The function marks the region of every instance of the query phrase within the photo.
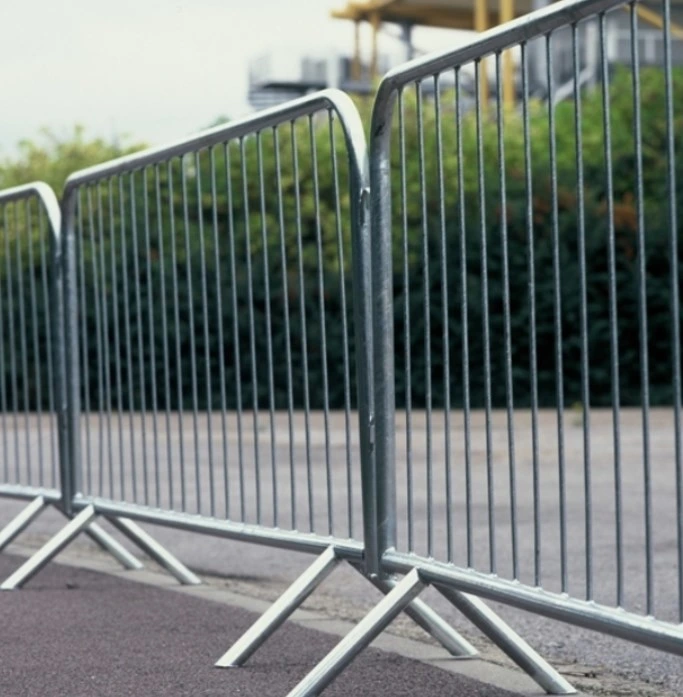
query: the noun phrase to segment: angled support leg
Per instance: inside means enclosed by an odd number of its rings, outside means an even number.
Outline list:
[[[84,531],[87,535],[105,551],[111,554],[125,569],[132,570],[140,570],[145,566],[109,534],[96,523],[92,522]],[[70,520],[74,517],[66,514],[60,506],[55,507]]]
[[[90,524],[97,514],[92,506],[87,506],[61,530],[55,535],[41,548],[36,552],[18,569],[0,585],[0,590],[12,590],[20,587],[30,579],[61,551],[81,532]]]
[[[413,570],[403,578],[337,645],[286,697],[312,697],[321,693],[363,649],[367,647],[391,622],[401,612],[417,597],[424,587],[417,570]]]
[[[31,523],[44,509],[48,505],[43,496],[38,496],[31,501],[28,505],[7,524],[0,530],[0,550],[3,549],[27,527],[31,524]]]
[[[454,629],[423,601],[416,597],[403,611],[417,624],[440,643],[451,655],[462,658],[475,656],[479,653],[476,648]],[[394,579],[372,577],[371,581],[380,591],[386,595],[394,589],[397,583]]]
[[[114,538],[97,524],[92,522],[85,531],[88,536],[94,541],[104,550],[112,555],[125,569],[132,570],[139,570],[144,568],[143,563],[133,555]]]
[[[576,690],[508,625],[479,598],[456,590],[449,587],[436,585],[437,590],[504,652],[540,686],[549,694],[558,695],[576,694]]]
[[[233,646],[215,663],[215,667],[234,667],[242,665],[266,640],[304,601],[320,584],[338,564],[340,560],[332,546],[326,549],[289,587]]]
[[[130,519],[115,517],[109,517],[109,522],[158,563],[165,568],[183,585],[201,585],[201,580],[150,535]]]

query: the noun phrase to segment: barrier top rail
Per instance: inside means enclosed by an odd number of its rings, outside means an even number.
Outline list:
[[[42,203],[47,216],[51,232],[55,239],[58,240],[61,232],[61,218],[59,202],[51,187],[44,182],[37,181],[13,187],[0,191],[0,203],[8,203],[23,200],[32,195],[37,196]]]
[[[525,41],[537,38],[596,14],[627,4],[622,0],[560,0],[534,12],[488,30],[467,45],[456,49],[448,49],[416,58],[387,72],[380,84],[373,109],[373,128],[370,136],[374,139],[378,136],[386,119],[387,101],[393,91],[414,81],[437,74],[496,52],[503,51]]]
[[[217,145],[229,140],[237,139],[288,121],[292,121],[324,109],[332,109],[339,114],[349,146],[349,153],[354,168],[361,173],[362,182],[367,176],[366,143],[364,129],[358,113],[350,97],[345,93],[335,89],[328,89],[290,101],[283,105],[272,107],[247,116],[200,132],[194,135],[156,147],[147,149],[78,171],[68,177],[65,188],[64,200],[74,187],[103,178],[140,169],[155,163]]]

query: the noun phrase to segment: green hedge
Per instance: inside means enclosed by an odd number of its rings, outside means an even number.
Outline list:
[[[245,141],[244,163],[237,146],[232,147],[228,177],[223,150],[215,151],[213,171],[208,153],[184,165],[187,199],[183,207],[181,163],[159,170],[161,209],[157,209],[154,172],[148,169],[148,188],[144,190],[141,173],[124,181],[123,217],[117,179],[110,195],[106,185],[81,198],[85,310],[83,319],[90,406],[98,408],[104,371],[96,375],[107,348],[114,407],[151,408],[154,375],[159,408],[193,404],[190,357],[193,340],[197,359],[197,403],[200,408],[221,406],[219,364],[224,368],[226,407],[237,406],[235,357],[239,347],[241,397],[245,409],[253,403],[246,224],[250,227],[254,329],[260,408],[268,407],[267,316],[269,298],[276,409],[288,404],[286,302],[289,309],[293,402],[298,409],[304,405],[301,297],[299,285],[295,186],[289,128],[281,128],[279,133],[288,288],[285,296],[281,263],[277,177],[271,133],[263,133],[260,166],[256,140]],[[621,404],[636,405],[641,399],[638,299],[640,257],[644,253],[646,266],[650,398],[653,404],[670,404],[672,399],[671,264],[670,242],[663,74],[657,70],[642,70],[643,216],[645,223],[645,250],[639,248],[634,143],[634,114],[630,71],[615,72],[609,93],[613,172],[613,203]],[[556,403],[554,319],[553,230],[557,224],[561,273],[561,313],[564,403],[581,402],[580,284],[576,155],[573,102],[556,107],[557,216],[552,205],[547,109],[541,103],[530,104],[536,321],[536,337],[539,402],[547,407]],[[320,227],[329,401],[332,408],[343,407],[345,388],[341,287],[346,293],[348,328],[352,328],[347,163],[339,158],[337,175],[341,197],[343,264],[338,251],[335,185],[328,123],[323,117],[312,122],[317,161],[320,209],[315,208],[312,148],[308,123],[297,126],[304,306],[311,408],[323,407],[324,391],[317,232]],[[506,113],[504,131],[506,200],[503,214],[495,105],[490,106],[483,123],[488,298],[493,405],[504,406],[506,397],[504,356],[502,220],[507,222],[514,398],[518,407],[531,401],[527,204],[521,113]],[[444,92],[439,101],[443,157],[437,158],[435,105],[431,97],[423,99],[425,186],[433,405],[443,405],[445,380],[441,267],[446,266],[451,405],[462,405],[461,240],[455,107],[452,93]],[[595,405],[611,404],[609,259],[602,95],[598,88],[584,93],[582,109],[584,219],[589,322],[590,402]],[[409,278],[411,394],[414,407],[426,403],[426,375],[422,196],[415,95],[404,95]],[[470,112],[461,121],[470,392],[472,406],[484,406],[481,234],[475,119]],[[393,205],[397,391],[398,404],[405,403],[405,349],[401,174],[397,140],[392,161],[395,196]],[[205,379],[201,238],[206,262],[211,390]],[[683,149],[683,74],[677,70],[674,84],[676,153]],[[238,339],[235,343],[228,224],[231,210],[235,240]],[[126,302],[129,306],[132,371],[129,389],[127,338],[121,322]],[[5,331],[5,385],[10,405],[13,370]],[[177,323],[171,305],[174,278],[170,246],[176,250],[175,281],[180,302]],[[681,204],[682,158],[676,156],[676,205]],[[3,247],[0,243],[0,289],[8,292]],[[445,195],[442,220],[438,179],[439,164],[444,172]],[[162,274],[167,292],[166,334],[161,313]],[[355,395],[353,336],[350,332],[351,392]],[[141,309],[139,327],[134,279],[137,263]],[[37,331],[43,354],[47,343],[44,320]],[[221,345],[217,329],[219,287],[223,333]],[[138,227],[137,247],[133,244],[131,200]],[[151,284],[154,307],[151,332],[147,300]],[[168,392],[163,358],[166,339],[169,352]],[[146,218],[151,232],[149,258],[144,233]],[[140,380],[138,348],[143,349],[144,377]],[[168,205],[169,172],[173,181],[173,206]],[[270,268],[264,268],[263,226]],[[120,356],[121,386],[118,390],[116,355]],[[176,222],[175,239],[170,230],[171,207]],[[243,196],[242,165],[247,174],[247,193]],[[115,253],[116,286],[110,262]],[[119,316],[117,343],[114,299]],[[442,259],[442,227],[445,231],[445,255]],[[190,329],[190,307],[194,315],[194,335]],[[126,253],[120,247],[125,225]],[[32,385],[29,407],[37,401]],[[124,273],[128,286],[127,299],[123,292]],[[232,188],[232,207],[228,199],[228,182]],[[26,253],[21,262],[30,274]],[[261,178],[265,218],[261,212]],[[214,238],[214,211],[219,228]],[[214,178],[217,197],[210,196]]]

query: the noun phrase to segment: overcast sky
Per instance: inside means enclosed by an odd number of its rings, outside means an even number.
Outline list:
[[[100,0],[5,0],[2,10],[2,37],[0,41],[0,156],[12,154],[19,139],[35,137],[43,125],[65,135],[76,122],[85,126],[89,135],[110,138],[127,134],[134,140],[157,145],[205,127],[221,115],[238,116],[250,111],[246,100],[248,60],[275,47],[292,53],[325,55],[332,49],[352,53],[353,23],[330,19],[330,9],[343,6],[346,0],[118,0],[107,2]],[[423,30],[415,32],[415,44],[429,51],[460,42],[457,32]],[[380,49],[398,55],[400,48],[396,40],[385,34]],[[367,55],[370,41],[364,42]]]

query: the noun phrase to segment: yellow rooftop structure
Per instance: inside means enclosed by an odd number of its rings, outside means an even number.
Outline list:
[[[345,7],[332,12],[332,17],[360,22],[364,21],[372,23],[377,21],[411,25],[469,30],[482,30],[477,25],[477,10],[487,15],[487,26],[493,26],[509,19],[508,14],[514,17],[529,13],[533,8],[533,0],[519,0],[507,2],[496,0],[350,0]],[[510,7],[504,7],[507,3]]]

